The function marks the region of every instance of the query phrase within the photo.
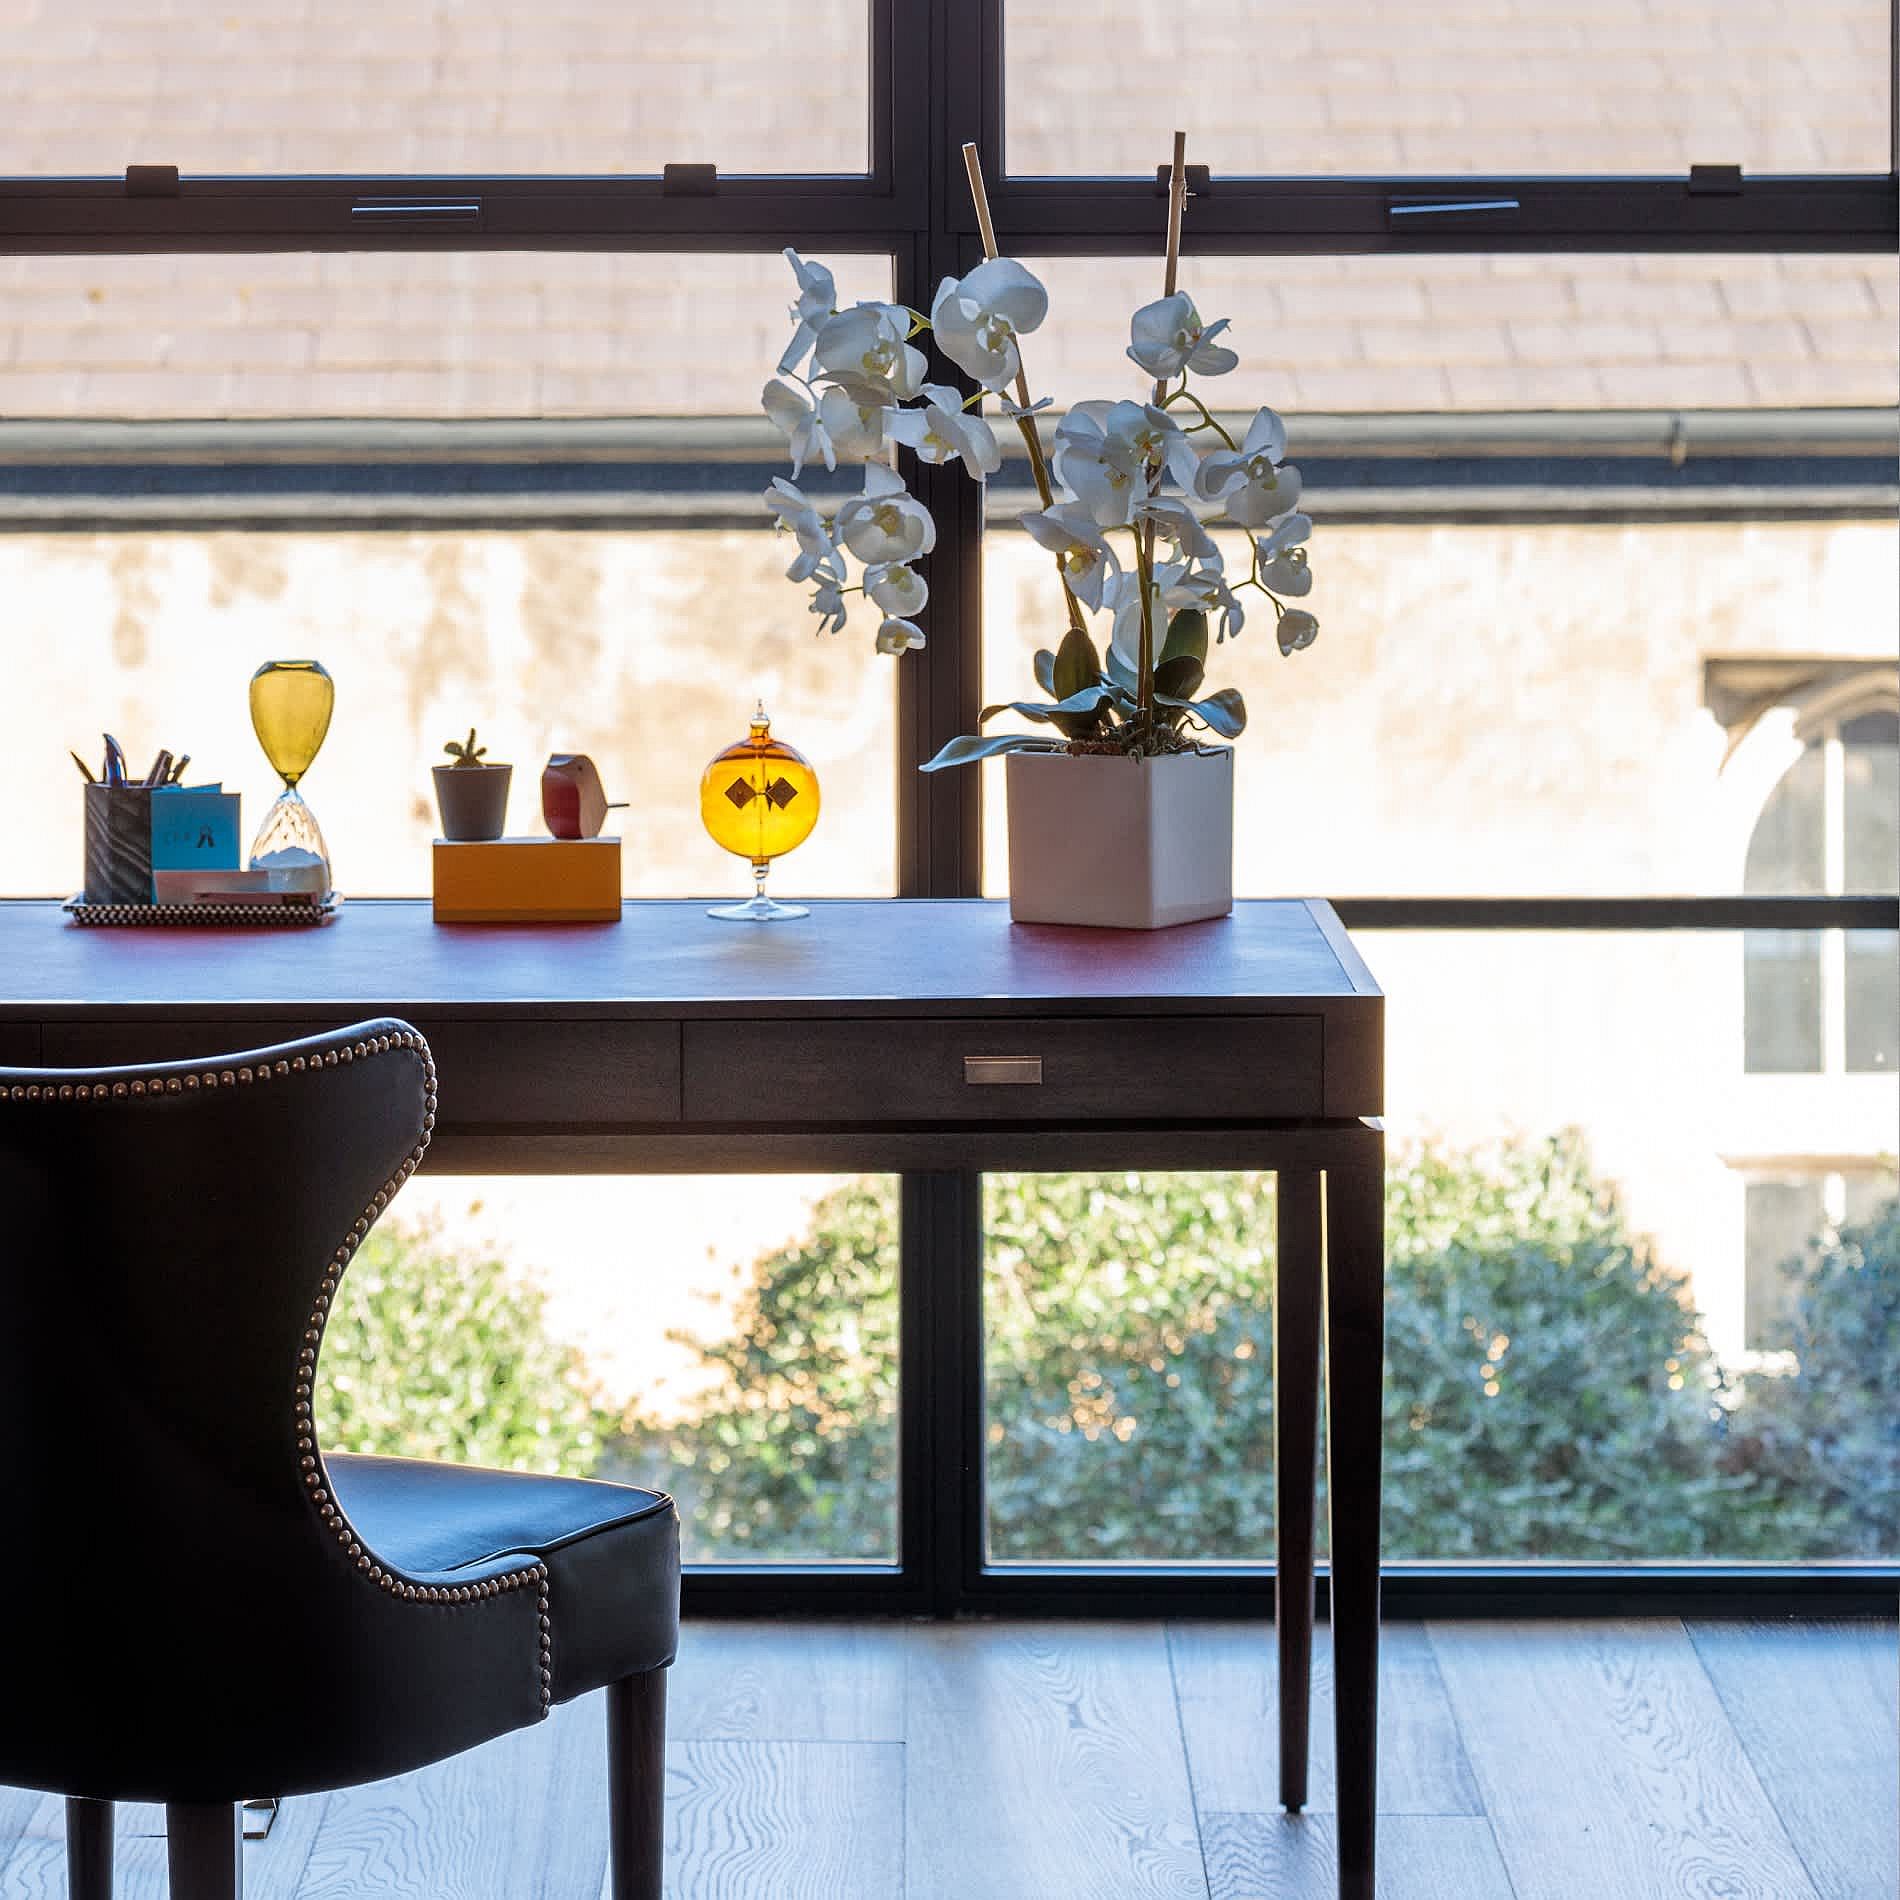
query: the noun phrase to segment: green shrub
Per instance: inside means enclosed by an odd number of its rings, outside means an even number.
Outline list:
[[[506,1468],[588,1475],[617,1419],[594,1402],[576,1350],[549,1337],[542,1291],[511,1276],[501,1261],[443,1243],[434,1227],[386,1222],[374,1229],[342,1277],[320,1355],[315,1405],[321,1441],[327,1449],[417,1456]]]
[[[1900,1551],[1900,1200],[1891,1200],[1864,1223],[1816,1244],[1784,1269],[1793,1278],[1792,1340],[1796,1369],[1786,1376],[1757,1375],[1747,1380],[1747,1398],[1736,1414],[1734,1462],[1757,1471],[1776,1501],[1783,1545],[1819,1557],[1891,1558]]]
[[[1892,1407],[1896,1314],[1890,1229],[1882,1280],[1849,1279],[1846,1261],[1817,1278],[1802,1379],[1743,1395],[1726,1386],[1703,1341],[1683,1280],[1651,1258],[1573,1136],[1476,1155],[1395,1155],[1388,1194],[1385,1550],[1389,1556],[1596,1559],[1826,1556],[1866,1544],[1896,1550]],[[1273,1186],[1270,1175],[990,1176],[986,1189],[987,1479],[993,1555],[1001,1559],[1261,1558],[1271,1555]],[[888,1557],[894,1544],[897,1219],[894,1187],[877,1180],[844,1186],[818,1207],[809,1238],[760,1262],[730,1338],[698,1345],[717,1378],[694,1415],[667,1426],[633,1422],[615,1460],[675,1472],[697,1557]],[[1809,1505],[1805,1446],[1840,1446],[1832,1505]]]

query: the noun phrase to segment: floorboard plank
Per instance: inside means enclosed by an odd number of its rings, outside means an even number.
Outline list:
[[[1210,1900],[1333,1900],[1337,1890],[1335,1817],[1327,1813],[1203,1813],[1201,1822]],[[1380,1900],[1514,1900],[1513,1891],[1485,1817],[1396,1815],[1380,1817],[1376,1890]]]
[[[1163,1628],[1159,1625],[970,1625],[915,1628],[909,1647],[909,1727],[906,1754],[908,1900],[1100,1900],[1203,1900],[1206,1890]]]
[[[674,1740],[902,1742],[905,1730],[905,1624],[893,1622],[810,1621],[697,1622],[686,1625],[669,1687],[668,1734]]]
[[[606,1730],[603,1697],[594,1695],[553,1711],[549,1720],[411,1774],[333,1793],[298,1892],[298,1900],[416,1900],[570,1900],[599,1892],[607,1863]]]
[[[1690,1637],[1761,1780],[1822,1900],[1883,1900],[1900,1893],[1900,1816],[1895,1807],[1900,1785],[1900,1650],[1893,1622],[1691,1622]]]
[[[904,1875],[904,1750],[894,1743],[700,1741],[668,1748],[666,1900],[902,1900]]]
[[[1278,1812],[1277,1656],[1270,1629],[1251,1623],[1182,1623],[1169,1625],[1168,1638],[1196,1803],[1203,1813]],[[1379,1708],[1380,1748],[1378,1808],[1381,1813],[1472,1816],[1483,1811],[1427,1634],[1420,1623],[1388,1623],[1382,1632]],[[1331,1636],[1323,1624],[1315,1630],[1308,1812],[1331,1812],[1335,1805]]]
[[[1659,1896],[1723,1896],[1723,1900],[1818,1900],[1812,1886],[1679,1620],[1432,1623],[1429,1632],[1485,1808],[1518,1900],[1657,1900]]]
[[[244,1852],[246,1900],[295,1900],[302,1875],[315,1843],[328,1796],[316,1795],[285,1802],[267,1840],[245,1843]],[[63,1798],[31,1794],[34,1812],[0,1869],[0,1900],[63,1900],[67,1892]],[[153,1803],[120,1803],[114,1818],[114,1900],[168,1900],[169,1886],[163,1807]]]

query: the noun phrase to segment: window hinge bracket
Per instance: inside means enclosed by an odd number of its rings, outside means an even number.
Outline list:
[[[1186,168],[1186,194],[1189,198],[1210,196],[1213,189],[1208,166],[1201,164],[1188,164]],[[1170,186],[1171,166],[1166,164],[1156,166],[1156,195],[1166,197]]]
[[[1686,188],[1691,195],[1741,195],[1744,188],[1742,168],[1740,164],[1691,164]]]
[[[143,198],[174,198],[180,195],[180,174],[177,165],[134,164],[127,166],[124,175],[124,189],[126,197]]]
[[[666,163],[662,173],[662,192],[664,196],[709,197],[716,194],[718,182],[716,163]]]

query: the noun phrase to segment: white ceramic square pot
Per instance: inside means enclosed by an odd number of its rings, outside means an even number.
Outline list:
[[[1014,921],[1150,929],[1226,915],[1232,908],[1233,773],[1231,749],[1148,758],[1113,755],[1019,752],[1005,755],[1011,912]]]

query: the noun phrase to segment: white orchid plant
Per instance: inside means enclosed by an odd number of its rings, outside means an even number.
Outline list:
[[[1311,530],[1280,417],[1262,407],[1238,441],[1192,386],[1194,378],[1224,375],[1240,360],[1220,339],[1228,322],[1204,323],[1191,297],[1173,287],[1181,172],[1178,148],[1171,221],[1168,294],[1134,312],[1128,356],[1152,383],[1141,398],[1086,400],[1067,409],[1046,454],[1024,371],[1020,341],[1046,319],[1047,291],[1021,263],[995,254],[978,172],[970,172],[990,256],[964,277],[943,280],[928,316],[895,304],[865,301],[840,310],[831,271],[787,250],[798,284],[794,335],[763,395],[765,411],[789,439],[793,480],[776,479],[764,499],[799,548],[787,577],[808,585],[820,631],[842,631],[854,593],[878,609],[877,652],[896,655],[926,643],[916,618],[929,596],[918,562],[935,546],[935,521],[895,471],[897,446],[930,463],[960,462],[979,481],[1001,467],[1001,447],[977,406],[992,394],[1021,433],[1041,503],[1020,525],[1056,558],[1069,625],[1058,647],[1035,654],[1035,680],[1049,699],[986,707],[982,719],[1013,710],[1045,730],[953,739],[924,769],[932,770],[1023,749],[1161,754],[1200,748],[1203,733],[1234,739],[1247,719],[1240,693],[1229,688],[1202,695],[1211,626],[1220,642],[1242,632],[1247,591],[1270,603],[1283,656],[1312,645],[1319,622],[1295,601],[1312,590],[1306,547]],[[808,463],[863,462],[863,489],[828,515],[796,485]],[[1250,572],[1234,581],[1196,503],[1248,533]],[[928,360],[913,340],[928,330],[946,359],[978,386],[971,394],[926,379]],[[1105,623],[1099,647],[1089,617]]]

